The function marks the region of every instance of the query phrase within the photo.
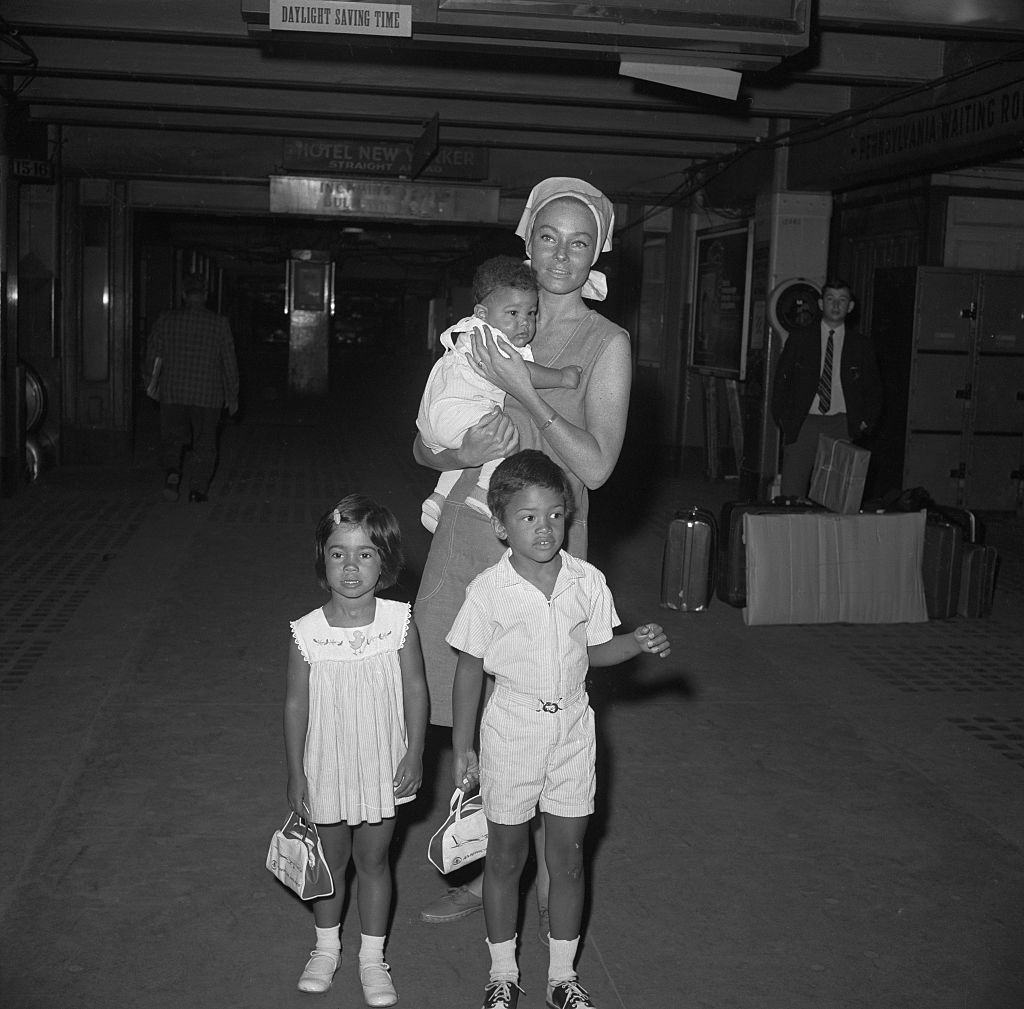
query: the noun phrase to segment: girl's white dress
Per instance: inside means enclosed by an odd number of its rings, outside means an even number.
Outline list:
[[[304,768],[307,779],[307,801],[312,822],[323,824],[345,821],[352,825],[365,821],[375,823],[395,815],[394,772],[408,749],[399,654],[408,631],[412,607],[405,603],[377,598],[373,624],[357,628],[331,627],[320,607],[290,624],[296,645],[310,666],[308,727],[304,755]],[[415,795],[396,800],[399,804],[411,801]]]

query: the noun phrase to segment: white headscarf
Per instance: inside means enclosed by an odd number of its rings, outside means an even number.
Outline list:
[[[597,189],[581,179],[565,177],[551,177],[537,184],[530,193],[515,233],[523,239],[528,251],[530,246],[536,217],[542,208],[556,200],[568,197],[582,202],[592,213],[598,228],[593,264],[602,252],[610,251],[612,247],[612,233],[614,226],[614,208],[612,203]],[[592,269],[582,289],[582,296],[591,300],[603,301],[607,295],[607,282],[603,273]]]

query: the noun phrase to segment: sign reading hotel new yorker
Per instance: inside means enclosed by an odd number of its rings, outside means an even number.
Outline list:
[[[306,32],[358,34],[380,36],[412,37],[412,4],[383,4],[324,0],[314,3],[289,4],[276,0],[270,0],[269,15],[270,30],[288,30]]]
[[[296,138],[284,140],[282,166],[286,171],[372,175],[411,176],[413,161],[413,144],[407,142],[303,139]],[[488,177],[488,150],[479,148],[441,145],[423,170],[423,175],[441,178],[482,180]]]
[[[499,188],[479,187],[410,182],[316,177],[270,176],[270,212],[326,216],[388,218],[411,220],[468,223],[497,223],[499,215]]]

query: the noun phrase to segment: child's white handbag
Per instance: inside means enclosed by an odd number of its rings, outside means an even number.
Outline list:
[[[292,812],[281,829],[275,832],[271,840],[265,865],[277,878],[304,900],[308,900],[333,894],[334,884],[330,869],[324,857],[316,825]]]
[[[444,874],[483,857],[486,852],[488,835],[486,818],[483,811],[479,792],[467,797],[463,790],[457,789],[453,793],[450,804],[450,812],[446,820],[433,836],[428,845],[428,860]]]

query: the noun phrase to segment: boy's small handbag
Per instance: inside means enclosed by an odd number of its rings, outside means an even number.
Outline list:
[[[449,815],[430,840],[427,853],[429,861],[444,874],[483,857],[486,853],[488,834],[486,817],[483,811],[479,792],[467,797],[462,790],[456,788],[451,798]]]
[[[334,884],[330,869],[324,857],[316,825],[292,812],[281,829],[277,830],[272,837],[265,865],[277,878],[304,900],[332,895],[334,891]]]

